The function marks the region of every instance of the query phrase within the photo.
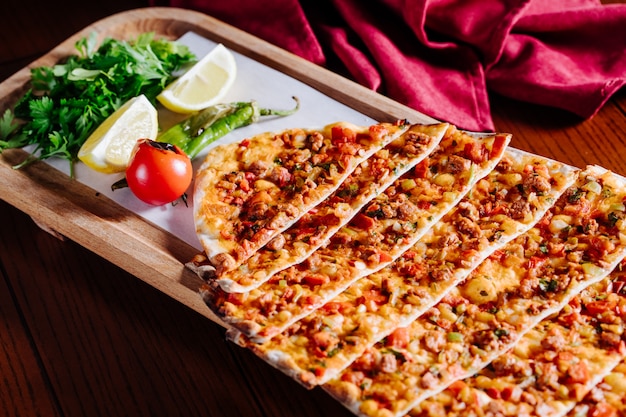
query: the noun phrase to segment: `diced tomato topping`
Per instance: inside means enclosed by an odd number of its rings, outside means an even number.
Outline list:
[[[488,211],[488,215],[493,216],[500,214],[506,214],[507,210],[507,206],[501,204],[497,204],[491,208],[492,209]]]
[[[604,212],[598,209],[595,209],[589,213],[589,217],[592,219],[600,219],[604,217]],[[580,216],[582,209],[575,213],[575,214]],[[589,207],[586,211],[588,212],[590,209]]]
[[[546,260],[545,258],[537,256],[531,256],[531,257],[528,261],[528,267],[529,269],[533,269],[541,266]]]
[[[331,129],[331,138],[333,142],[337,142],[342,141],[343,138],[344,140],[343,133],[343,128],[340,126],[333,126]]]
[[[246,192],[250,191],[251,190],[249,181],[248,180],[244,178],[238,184],[240,189]]]
[[[383,136],[388,134],[389,132],[388,128],[383,124],[374,124],[369,127],[369,131],[370,133],[366,136],[378,137]]]
[[[406,264],[402,264],[399,268],[399,272],[404,275],[408,277],[417,277],[421,276],[426,269],[423,264],[419,263],[408,263]]]
[[[569,381],[573,383],[584,383],[588,382],[590,376],[588,367],[584,361],[580,361],[573,364],[569,367],[567,372]]]
[[[497,388],[493,387],[489,387],[485,389],[485,393],[490,397],[494,399],[496,399],[500,398],[500,392]]]
[[[226,293],[226,301],[235,305],[239,306],[243,304],[245,299],[245,293]]]
[[[503,250],[499,250],[501,249],[494,251],[490,258],[494,260],[498,260],[503,261],[507,256],[506,252]]]
[[[356,132],[349,128],[340,126],[333,126],[331,129],[331,140],[335,143],[344,143],[348,142],[352,143],[356,142],[357,137]]]
[[[309,306],[316,305],[322,301],[321,297],[317,294],[309,294],[311,295],[307,295],[300,298],[300,303],[305,306]]]
[[[494,158],[502,154],[506,146],[507,142],[507,137],[504,135],[496,135],[496,136],[493,143],[492,148],[490,155],[491,158]]]
[[[539,229],[543,230],[547,229],[551,222],[551,217],[550,212],[548,215],[544,215],[540,221],[538,221],[535,227],[539,228]]]
[[[568,351],[560,351],[557,355],[556,360],[558,361],[565,362],[569,362],[575,359],[575,356],[572,352]]]
[[[602,314],[606,312],[615,310],[617,304],[615,300],[596,300],[585,304],[585,308],[588,315],[595,316]]]
[[[428,173],[430,161],[429,158],[426,158],[420,162],[414,169],[414,177],[417,178],[425,178],[427,173]]]
[[[246,148],[250,145],[251,142],[250,139],[245,139],[240,142],[239,146],[243,147],[247,147]]]
[[[558,317],[559,322],[569,327],[573,326],[574,324],[579,322],[580,320],[580,314],[576,312],[565,315],[561,313]]]
[[[376,223],[374,219],[362,213],[359,213],[351,220],[351,224],[354,226],[364,230],[368,230],[372,229],[375,225]]]
[[[342,154],[339,160],[339,164],[344,170],[348,170],[350,168],[351,164],[351,160],[352,156],[349,154]]]
[[[614,245],[607,239],[602,239],[597,237],[593,237],[590,242],[590,246],[589,251],[591,255],[595,258],[603,258],[606,254],[610,252],[614,249]]]
[[[319,274],[313,274],[309,275],[305,275],[302,280],[303,283],[307,285],[313,286],[322,285],[327,283],[331,280],[330,279],[327,275]]]
[[[299,241],[303,239],[304,237],[313,235],[316,231],[317,229],[313,227],[303,227],[299,229],[298,228],[296,236],[293,239]]]
[[[561,243],[559,244],[555,244],[549,247],[549,254],[554,257],[558,257],[562,258],[566,256],[565,248],[565,244]]]
[[[379,265],[383,263],[387,263],[392,261],[393,259],[388,253],[380,251],[377,251],[372,253],[367,256],[367,260],[368,264],[373,265]]]
[[[393,259],[393,257],[386,252],[378,252],[379,258],[379,263],[384,263],[391,262]]]
[[[468,299],[462,296],[458,295],[454,295],[449,293],[442,299],[442,302],[446,303],[452,307],[456,307],[460,305],[468,304]]]
[[[457,380],[448,387],[448,390],[452,392],[455,397],[458,396],[461,391],[467,387],[467,384],[462,380]]]
[[[387,346],[398,348],[405,348],[409,344],[410,340],[410,333],[407,327],[398,328],[386,338]]]
[[[335,214],[331,213],[323,216],[317,219],[316,222],[319,225],[330,226],[334,226],[340,224],[340,220]]]
[[[581,303],[580,298],[576,297],[569,302],[570,307],[576,312],[580,312],[582,306]]]
[[[483,143],[473,142],[471,143],[467,143],[464,148],[464,157],[470,160],[474,163],[479,164],[483,163],[487,158],[487,150]]]
[[[357,143],[351,142],[347,142],[345,143],[341,143],[338,145],[338,149],[341,154],[352,155],[356,155],[361,148]]]
[[[502,389],[501,394],[500,394],[503,399],[507,401],[511,399],[516,389],[521,390],[519,387],[509,386],[507,386]]]
[[[626,282],[622,281],[615,281],[617,282],[613,282],[613,287],[612,285],[613,292],[617,293],[618,294],[622,293],[622,292],[626,286]]]
[[[588,415],[590,417],[617,417],[618,415],[617,410],[611,405],[607,403],[601,402],[592,407]]]
[[[430,201],[421,200],[417,202],[418,209],[425,210],[431,209],[430,208],[432,204]]]
[[[382,292],[378,289],[369,289],[371,290],[367,290],[363,291],[363,295],[362,297],[366,300],[372,301],[378,304],[381,304],[386,302],[388,297],[381,293]]]
[[[347,302],[337,302],[331,301],[324,305],[320,310],[325,312],[326,313],[330,314],[337,313],[341,313],[351,308],[352,306],[353,305]]]

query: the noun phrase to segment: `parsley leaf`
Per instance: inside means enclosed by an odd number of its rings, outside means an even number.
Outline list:
[[[44,66],[31,69],[30,89],[21,97],[12,110],[6,110],[0,122],[0,150],[35,145],[35,150],[19,167],[38,159],[60,157],[69,160],[72,173],[79,149],[93,131],[110,115],[128,100],[142,94],[154,103],[158,94],[175,78],[175,74],[186,65],[193,64],[196,58],[186,46],[173,41],[154,38],[154,32],[140,34],[135,40],[125,41],[107,38],[97,47],[97,34],[93,33],[77,41],[74,48],[79,52],[50,67]]]

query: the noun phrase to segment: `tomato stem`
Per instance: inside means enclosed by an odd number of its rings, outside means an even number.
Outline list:
[[[111,185],[111,190],[114,191],[118,189],[126,188],[128,187],[128,183],[127,182],[126,177],[124,177],[122,178]]]

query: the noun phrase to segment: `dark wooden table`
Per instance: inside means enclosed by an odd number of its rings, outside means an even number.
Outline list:
[[[347,416],[351,414],[320,390],[307,391],[251,354],[225,341],[223,328],[72,241],[58,239],[38,227],[30,217],[4,202],[0,197],[0,415],[9,416],[311,416]],[[578,166],[596,163],[626,176],[626,94],[622,90],[593,119],[585,121],[564,112],[493,97],[492,105],[497,129],[514,134],[512,145]],[[88,24],[116,12],[147,5],[138,0],[110,1],[93,6],[73,0],[60,6],[37,0],[4,0],[0,8],[3,24],[0,30],[0,82]]]

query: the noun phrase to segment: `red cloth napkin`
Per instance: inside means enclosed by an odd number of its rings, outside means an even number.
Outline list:
[[[603,5],[597,0],[375,0],[367,2],[355,0],[276,0],[265,2],[254,0],[231,0],[224,2],[205,0],[150,0],[152,5],[167,5],[201,11],[264,39],[315,63],[343,73],[363,85],[435,118],[453,123],[462,128],[479,131],[494,130],[490,110],[488,90],[515,99],[564,109],[586,118],[591,118],[626,81],[626,4]]]

